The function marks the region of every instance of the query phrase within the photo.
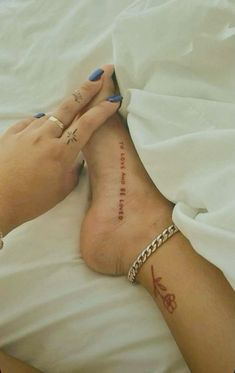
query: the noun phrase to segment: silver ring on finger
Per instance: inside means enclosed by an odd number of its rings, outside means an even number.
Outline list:
[[[55,117],[53,116],[51,116],[47,119],[51,121],[59,127],[62,131],[63,132],[65,128],[65,125],[59,120]]]

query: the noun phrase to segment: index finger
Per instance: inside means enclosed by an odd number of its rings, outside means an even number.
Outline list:
[[[112,117],[119,108],[122,100],[122,96],[115,96],[115,100],[111,100],[114,96],[112,96],[101,102],[89,110],[79,118],[75,120],[68,130],[65,131],[59,140],[63,145],[67,155],[67,160],[70,162],[77,157],[78,152],[79,153],[89,140],[94,132],[103,124],[107,121],[108,118]]]
[[[91,78],[94,73],[91,75],[90,80],[85,81],[80,88],[74,91],[71,96],[63,101],[55,111],[53,114],[54,117],[64,124],[64,128],[69,127],[74,119],[79,113],[94,97],[100,90],[102,86],[102,77],[104,70],[98,68],[99,74],[98,79],[92,81]],[[57,137],[61,135],[61,131],[54,123],[48,120],[43,123],[42,129],[45,133],[45,131],[53,136],[53,137]]]

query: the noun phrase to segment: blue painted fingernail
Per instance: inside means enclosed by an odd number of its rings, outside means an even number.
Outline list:
[[[119,102],[121,102],[123,99],[123,97],[119,95],[114,95],[109,97],[106,99],[106,100],[112,103]]]
[[[99,68],[100,69],[96,69],[94,72],[93,70],[92,74],[87,78],[91,81],[98,81],[100,79],[104,72],[104,70]]]
[[[35,114],[34,117],[35,118],[40,118],[46,115],[45,114],[45,113],[40,112],[40,113]]]

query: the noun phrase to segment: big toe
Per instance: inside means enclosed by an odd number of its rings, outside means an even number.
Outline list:
[[[111,64],[106,64],[101,67],[104,71],[103,78],[103,85],[101,90],[96,97],[92,100],[91,105],[92,106],[96,105],[100,102],[105,100],[110,96],[116,94],[116,83],[115,85],[116,79],[113,80],[114,72],[114,66]]]

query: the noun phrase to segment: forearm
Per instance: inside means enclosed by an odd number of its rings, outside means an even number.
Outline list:
[[[3,235],[3,237],[7,235],[12,229],[13,231],[14,226],[9,222],[11,221],[8,221],[7,216],[4,214],[0,213],[0,231]]]
[[[0,372],[3,373],[40,373],[40,371],[27,365],[26,365],[22,362],[14,358],[9,356],[1,351],[0,352]]]
[[[187,239],[181,233],[177,233],[161,246],[158,251],[149,258],[139,273],[138,280],[150,293],[158,305],[190,369],[196,373],[206,373],[210,372],[217,373],[233,373],[235,368],[235,293],[221,272],[215,267],[195,252]],[[166,294],[171,294],[167,299]]]
[[[8,193],[4,193],[5,192],[0,189],[0,231],[2,232],[3,236],[5,236],[12,230],[17,226],[13,221],[12,216],[14,216],[13,206],[9,202],[5,195]],[[17,220],[17,219],[15,216],[15,220]]]

